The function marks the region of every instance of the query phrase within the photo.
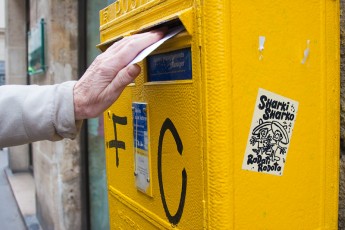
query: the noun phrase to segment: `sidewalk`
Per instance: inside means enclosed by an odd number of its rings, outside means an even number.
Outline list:
[[[8,154],[6,150],[1,150],[0,153],[0,229],[8,230],[20,230],[24,229],[33,230],[40,230],[41,228],[38,221],[36,217],[35,194],[35,185],[33,175],[29,172],[18,172],[13,174],[8,165]]]
[[[0,229],[17,230],[22,230],[26,229],[15,199],[8,181],[6,177],[5,170],[8,166],[7,152],[3,151],[0,151]]]

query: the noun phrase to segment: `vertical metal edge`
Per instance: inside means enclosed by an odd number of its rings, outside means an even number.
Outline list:
[[[81,129],[80,136],[80,183],[81,197],[80,195],[81,203],[81,229],[86,230],[90,229],[91,224],[90,221],[90,214],[89,191],[89,182],[88,151],[88,145],[87,130],[88,132],[87,124],[87,120],[84,120],[83,125]],[[77,70],[79,80],[87,68],[86,47],[86,36],[87,32],[86,23],[86,14],[87,4],[86,0],[78,0],[78,72]]]
[[[326,136],[327,138],[325,155],[329,154],[329,157],[325,157],[325,192],[324,208],[325,216],[325,228],[330,229],[337,229],[338,225],[339,186],[339,166],[340,160],[339,156],[340,146],[340,4],[338,0],[333,1],[325,1],[325,49],[325,62],[326,72],[325,76],[331,80],[325,80],[326,84],[325,86],[326,106],[325,117],[326,115]]]
[[[45,36],[44,31],[45,31],[44,27],[45,23],[44,18],[41,18],[40,23],[41,42],[42,46],[41,55],[42,70],[44,73],[46,69],[45,62]]]
[[[231,128],[231,124],[233,117],[231,110],[231,104],[228,99],[232,93],[227,86],[231,84],[231,77],[229,77],[231,70],[231,63],[225,58],[219,61],[218,56],[226,57],[229,56],[231,51],[226,50],[229,46],[230,31],[224,29],[225,25],[222,20],[226,20],[229,22],[230,2],[219,0],[213,1],[202,1],[202,27],[201,31],[202,41],[203,62],[202,73],[204,81],[203,89],[205,97],[205,116],[206,126],[205,130],[206,140],[205,152],[206,160],[206,184],[207,189],[206,193],[207,201],[207,227],[210,229],[216,228],[223,229],[234,229],[233,202],[234,191],[233,184],[233,169],[230,163],[233,162],[234,153],[228,154],[227,150],[232,149],[233,130]],[[223,108],[224,113],[220,115],[215,112],[218,108]],[[217,78],[211,77],[213,72],[218,72]],[[217,39],[208,39],[213,37],[217,37]],[[222,198],[217,195],[222,193]],[[216,137],[222,136],[221,140]],[[222,31],[229,31],[223,34]],[[222,162],[230,162],[226,164]],[[216,186],[220,184],[224,186]],[[207,15],[207,20],[204,19]]]

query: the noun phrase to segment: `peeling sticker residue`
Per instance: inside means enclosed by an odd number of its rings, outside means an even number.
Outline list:
[[[304,49],[304,54],[303,58],[301,62],[303,64],[305,64],[310,52],[310,40],[307,40],[307,46],[305,50]]]
[[[263,58],[263,53],[265,41],[265,36],[259,36],[259,47],[258,49],[260,53],[259,58],[259,60],[262,60]]]
[[[297,116],[298,102],[263,89],[259,89],[258,95],[256,100],[255,109],[249,134],[242,169],[276,175],[282,175],[284,168],[293,130],[294,124]]]

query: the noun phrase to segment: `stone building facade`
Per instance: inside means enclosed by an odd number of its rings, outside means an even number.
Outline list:
[[[0,47],[2,36],[6,36],[6,69],[6,84],[54,84],[71,80],[77,80],[80,74],[78,65],[81,51],[79,44],[84,38],[78,36],[80,22],[78,18],[82,1],[72,0],[5,0],[5,7],[0,7],[0,16],[4,8],[7,12],[6,21],[7,26],[6,35],[2,32],[0,23]],[[74,140],[63,140],[55,143],[46,141],[10,148],[10,166],[13,171],[26,171],[32,168],[35,180],[37,216],[43,229],[85,229],[85,219],[89,219],[88,213],[83,211],[83,193],[85,189],[82,185],[82,178],[89,176],[84,174],[82,157],[84,153],[81,147],[80,138]],[[340,50],[341,58],[341,125],[340,130],[341,134],[340,147],[341,145],[340,166],[339,207],[339,230],[345,230],[345,0],[340,0],[341,10],[340,14],[341,22],[340,32],[341,38]],[[26,37],[27,30],[33,29],[43,17],[45,21],[46,69],[44,73],[35,75],[27,78],[26,59],[27,52]],[[92,1],[88,0],[89,4],[99,4],[97,0]],[[92,20],[87,22],[91,24]],[[0,52],[0,60],[2,55]]]
[[[34,171],[34,175],[36,186],[36,199],[37,217],[41,225],[45,229],[80,229],[81,218],[80,181],[79,157],[80,155],[78,139],[74,140],[66,139],[58,142],[53,142],[45,141],[33,143],[32,148]],[[61,83],[65,81],[78,80],[77,70],[78,56],[78,23],[77,19],[78,13],[78,1],[68,0],[31,0],[29,7],[29,28],[32,29],[37,26],[42,18],[44,19],[45,51],[45,60],[46,68],[45,73],[30,76],[30,84],[36,84],[40,85]]]
[[[0,0],[0,85],[1,85],[5,84],[5,16],[4,18],[5,10],[5,2],[4,0]]]
[[[6,0],[6,21],[8,30],[6,32],[7,76],[7,84],[36,84],[41,85],[58,83],[78,79],[77,69],[78,61],[78,1],[70,0]],[[64,140],[57,142],[42,141],[27,145],[9,148],[9,165],[13,172],[33,170],[36,192],[36,215],[43,229],[82,229],[81,212],[81,204],[80,161],[79,138],[75,140]],[[44,18],[45,72],[27,77],[27,32],[36,28],[39,24]]]

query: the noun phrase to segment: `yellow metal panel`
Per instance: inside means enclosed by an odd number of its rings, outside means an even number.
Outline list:
[[[166,42],[155,54],[163,53],[179,49],[190,47],[192,54],[193,76],[191,80],[160,82],[148,82],[146,74],[146,62],[141,63],[143,71],[134,84],[126,88],[120,99],[105,112],[105,126],[107,151],[107,172],[108,176],[111,229],[127,229],[131,227],[139,229],[170,228],[175,225],[182,229],[203,228],[203,189],[203,152],[202,119],[202,106],[200,89],[200,51],[194,39],[195,16],[189,7],[192,1],[166,1],[166,5],[161,5],[156,1],[150,1],[151,5],[140,10],[148,10],[147,14],[137,14],[132,12],[130,16],[125,14],[119,17],[127,17],[128,22],[124,20],[113,22],[109,20],[110,25],[101,26],[102,34],[101,39],[102,43],[133,31],[138,31],[156,24],[167,19],[174,19],[179,17],[189,32],[183,32],[170,41]],[[136,189],[134,171],[133,136],[133,122],[131,106],[133,102],[146,102],[149,109],[148,117],[149,123],[149,145],[151,157],[151,173],[152,197]],[[116,124],[117,140],[125,142],[125,149],[118,148],[119,163],[116,167],[116,148],[109,148],[109,143],[115,140],[114,126],[112,118],[113,114],[120,117],[126,118],[126,125]],[[139,24],[137,17],[142,19]]]
[[[204,72],[207,77],[207,106],[211,112],[207,114],[208,138],[207,150],[208,162],[208,199],[210,229],[336,229],[336,196],[338,148],[334,140],[338,140],[338,110],[339,77],[336,46],[339,45],[337,28],[338,24],[336,14],[338,1],[327,1],[326,7],[321,1],[296,2],[276,1],[207,1],[204,6],[204,49],[206,54]],[[257,93],[260,87],[298,101],[300,105],[283,176],[279,177],[245,171],[241,168]],[[259,50],[259,36],[265,36],[266,40],[262,54]],[[303,62],[305,51],[309,47],[309,55]],[[333,26],[325,26],[325,19]],[[219,8],[225,8],[226,13],[220,12]],[[324,12],[331,16],[325,18]],[[220,192],[218,184],[223,185]],[[223,107],[228,111],[219,111]],[[325,48],[332,45],[332,49]],[[222,60],[218,57],[227,57]]]
[[[122,36],[139,32],[174,19],[180,20],[187,30],[167,42],[153,54],[159,54],[191,46],[193,74],[191,80],[148,82],[146,60],[140,63],[143,71],[134,83],[127,87],[117,102],[104,113],[110,217],[112,229],[306,229],[337,229],[337,211],[339,144],[339,1],[285,1],[281,0],[239,1],[210,0],[206,1],[152,0],[121,0],[100,11],[101,47],[105,48],[112,42]],[[259,88],[298,103],[298,109],[291,134],[289,145],[284,145],[286,152],[283,171],[278,176],[260,172],[247,171],[242,168],[253,122],[255,118]],[[147,114],[149,135],[150,191],[142,192],[137,189],[134,174],[133,122],[132,107],[133,102],[145,102],[150,110]]]
[[[323,203],[330,194],[326,192],[328,186],[333,186],[325,182],[331,177],[325,177],[327,173],[326,159],[338,157],[337,145],[327,150],[326,146],[329,142],[327,138],[337,137],[337,127],[333,125],[331,130],[327,128],[329,122],[337,119],[338,99],[332,101],[333,116],[327,116],[327,97],[333,93],[326,88],[329,81],[335,88],[338,76],[334,74],[327,74],[326,60],[326,52],[335,52],[329,50],[325,51],[325,39],[326,33],[332,33],[334,38],[338,35],[334,30],[326,32],[324,15],[325,7],[321,1],[310,1],[304,5],[299,2],[276,1],[273,5],[271,1],[262,1],[255,4],[249,4],[246,0],[232,5],[232,12],[231,16],[232,30],[231,34],[233,67],[232,69],[233,81],[234,109],[234,130],[248,130],[252,111],[243,108],[243,104],[253,105],[257,89],[261,87],[299,101],[299,109],[292,137],[284,175],[280,178],[245,172],[236,167],[234,182],[236,186],[234,197],[235,203],[253,207],[249,209],[236,209],[235,219],[240,220],[236,226],[240,229],[263,228],[273,229],[281,225],[280,229],[325,229],[332,225],[334,230],[336,225],[325,218],[328,204]],[[244,141],[248,134],[244,132],[238,132],[233,134],[238,142],[234,143],[235,153],[243,152]],[[265,36],[266,40],[262,58],[258,52],[258,36]],[[337,174],[337,167],[332,170],[332,178]],[[243,160],[235,157],[235,165]],[[332,216],[336,216],[336,209],[332,209]],[[307,49],[310,55],[304,56]],[[246,97],[240,97],[245,91]],[[250,216],[250,221],[244,221]],[[332,43],[337,44],[335,39]],[[250,32],[251,36],[246,36]]]
[[[193,0],[138,0],[123,0],[121,1],[117,1],[106,8],[100,11],[100,34],[101,42],[106,42],[122,35],[128,35],[140,30],[153,26],[157,24],[171,19],[184,12],[186,10],[193,6]],[[133,5],[129,3],[133,1]],[[191,22],[185,22],[189,24]]]

